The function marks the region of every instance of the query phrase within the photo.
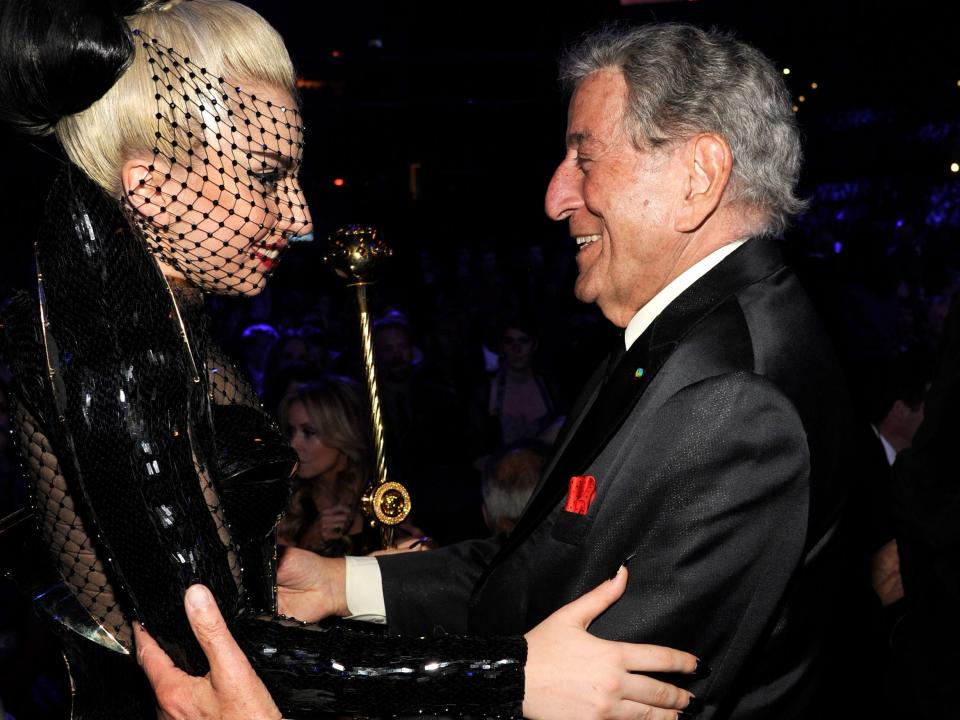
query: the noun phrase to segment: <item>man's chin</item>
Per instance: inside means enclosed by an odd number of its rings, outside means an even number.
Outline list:
[[[589,287],[582,273],[575,282],[574,291],[574,295],[580,302],[591,304],[597,302],[597,293],[593,289]]]

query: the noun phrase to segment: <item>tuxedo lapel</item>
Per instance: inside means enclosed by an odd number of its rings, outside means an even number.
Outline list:
[[[553,508],[566,491],[570,477],[582,473],[620,427],[659,368],[650,367],[648,361],[649,331],[634,342],[631,348],[618,359],[608,358],[606,373],[598,373],[592,401],[586,403],[567,433],[566,442],[560,442],[553,458],[536,493],[499,554],[506,555],[531,532]]]
[[[532,495],[536,496],[546,479],[550,477],[557,462],[561,458],[568,443],[576,434],[588,411],[596,400],[604,386],[615,370],[625,353],[624,341],[622,333],[617,335],[614,348],[597,368],[591,376],[568,414],[568,419],[562,427],[554,444],[552,455],[543,471],[541,480]]]
[[[558,443],[553,460],[548,464],[544,477],[519,522],[481,579],[481,583],[500,560],[526,539],[564,496],[571,476],[583,474],[619,429],[684,335],[722,301],[738,290],[765,277],[783,267],[779,250],[773,240],[755,239],[746,243],[680,295],[648,328],[615,365],[612,373],[596,373],[594,381],[599,387],[590,395],[582,410]],[[597,478],[599,488],[606,478]]]
[[[652,368],[649,363],[649,333],[644,333],[618,361],[603,382],[595,400],[586,411],[583,420],[557,459],[549,478],[563,478],[564,482],[553,483],[563,491],[566,487],[566,480],[572,476],[582,474],[619,428],[659,368]]]

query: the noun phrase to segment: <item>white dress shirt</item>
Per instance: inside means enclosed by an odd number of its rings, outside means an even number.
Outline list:
[[[897,452],[891,444],[882,434],[876,426],[871,425],[871,428],[882,444],[888,464],[892,466],[896,460]]]

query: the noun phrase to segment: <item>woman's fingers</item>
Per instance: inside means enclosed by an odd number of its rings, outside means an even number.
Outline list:
[[[602,640],[586,632],[592,620],[620,598],[626,586],[627,572],[622,567],[616,576],[559,609],[525,635],[528,644],[523,715],[536,720],[614,720],[639,718],[645,720],[675,720],[679,711],[688,709],[692,695],[687,691],[657,679],[635,674],[639,672],[693,672],[698,661],[692,654],[663,647]]]
[[[611,720],[685,720],[686,714],[681,711],[664,709],[631,702],[623,701],[607,716]]]
[[[634,704],[640,703],[649,706],[667,710],[682,710],[689,705],[694,696],[688,691],[662,681],[643,675],[627,675],[623,680],[623,685],[621,691],[624,700]]]
[[[621,566],[615,576],[554,612],[553,617],[586,630],[593,621],[598,616],[619,599],[626,588],[628,573],[627,569]]]
[[[344,504],[337,504],[322,510],[321,514],[322,516],[345,515],[349,515],[351,511],[350,507]]]
[[[624,665],[631,671],[648,672],[661,672],[692,673],[697,669],[698,663],[697,657],[689,653],[667,647],[642,644],[633,644],[624,642],[618,644],[623,656]]]
[[[352,518],[350,508],[341,504],[322,510],[320,517],[321,536],[326,540],[335,539],[349,533]]]

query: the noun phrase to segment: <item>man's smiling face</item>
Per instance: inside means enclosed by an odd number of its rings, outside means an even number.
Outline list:
[[[684,171],[679,145],[671,144],[655,150],[636,150],[623,124],[628,90],[621,71],[612,68],[593,73],[580,82],[571,100],[568,119],[566,155],[554,174],[546,193],[546,211],[554,220],[567,220],[571,237],[576,238],[579,275],[574,290],[580,301],[597,303],[604,315],[619,327],[625,327],[634,314],[669,282],[682,244],[673,228],[674,211],[682,195]]]

